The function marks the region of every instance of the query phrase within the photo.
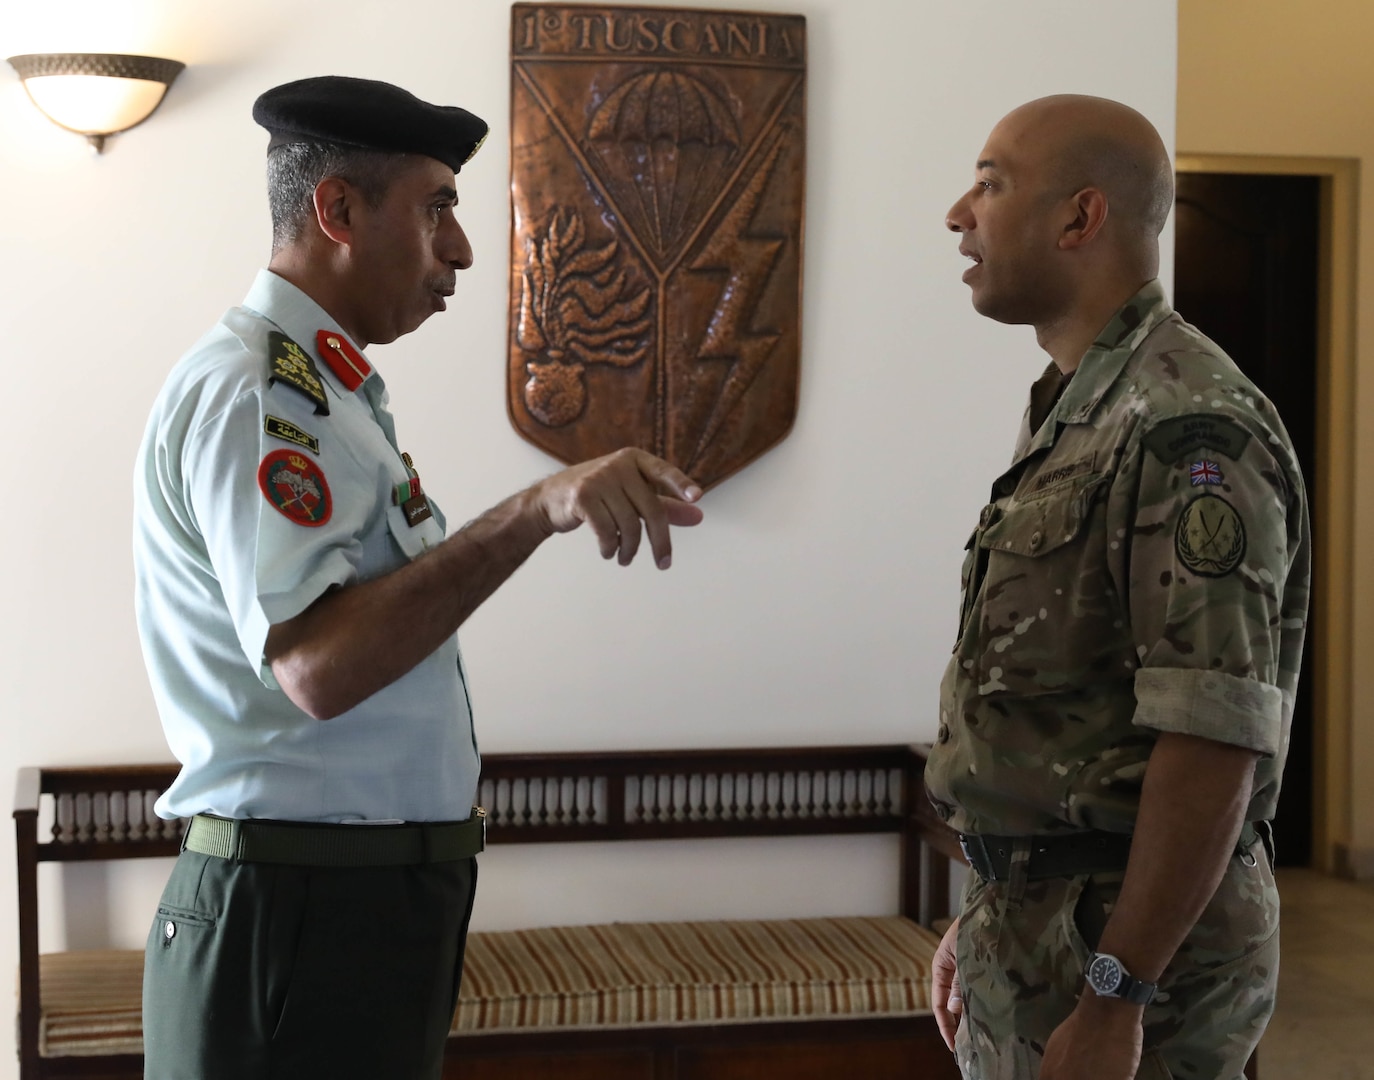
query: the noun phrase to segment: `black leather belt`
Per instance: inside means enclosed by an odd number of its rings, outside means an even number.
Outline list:
[[[1005,881],[1009,879],[1013,852],[1029,844],[1029,857],[1026,872],[1027,880],[1035,880],[1124,870],[1130,854],[1131,835],[1091,831],[1039,836],[1017,837],[982,834],[961,834],[960,843],[971,867],[984,881]]]
[[[985,881],[1009,881],[1013,852],[1019,847],[1030,847],[1026,873],[1027,881],[1124,871],[1130,855],[1131,835],[1098,831],[1083,831],[1057,834],[1020,837],[982,834],[960,834],[960,844],[971,867]],[[1264,839],[1268,823],[1247,823],[1243,828],[1235,852],[1244,859],[1257,840]]]
[[[395,825],[323,824],[262,820],[233,820],[210,815],[197,815],[189,823],[183,846],[188,850],[225,859],[322,867],[383,867],[454,861],[472,857],[484,849],[486,814],[477,806],[468,820],[457,822],[425,822]]]

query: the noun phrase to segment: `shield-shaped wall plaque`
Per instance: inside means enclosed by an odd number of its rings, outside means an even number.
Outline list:
[[[512,19],[512,262],[508,401],[513,424],[526,438],[566,463],[581,461],[626,446],[640,446],[674,462],[706,487],[719,482],[785,438],[795,418],[799,375],[804,178],[806,41],[803,17],[708,10],[515,4]]]

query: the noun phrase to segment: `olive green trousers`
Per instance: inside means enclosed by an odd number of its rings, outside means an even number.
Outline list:
[[[143,995],[145,1080],[435,1080],[440,1076],[445,1041],[455,1009],[476,880],[475,859],[401,867],[337,869],[241,862],[185,851],[177,859],[148,938]]]

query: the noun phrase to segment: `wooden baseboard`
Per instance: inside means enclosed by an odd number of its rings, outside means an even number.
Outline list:
[[[535,1029],[518,1032],[450,1036],[447,1046],[443,1080],[834,1080],[838,1077],[868,1080],[957,1080],[960,1070],[939,1036],[933,1016],[925,1016],[634,1027],[619,1029]]]

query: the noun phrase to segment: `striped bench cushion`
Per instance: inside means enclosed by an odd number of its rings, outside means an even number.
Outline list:
[[[800,920],[617,924],[472,934],[468,942],[463,985],[452,1031],[467,1034],[535,1028],[612,1027],[927,1014],[930,965],[939,938],[907,919],[850,917]],[[47,1057],[142,1053],[141,1009],[142,951],[55,952],[40,957],[43,1008],[39,1035],[40,1055]]]
[[[40,955],[40,978],[43,1007],[39,1025],[39,1054],[44,1057],[85,1056],[142,1052],[141,997],[144,953],[140,950],[103,950],[53,953]]]
[[[461,995],[453,1031],[467,1033],[567,1027],[612,1027],[927,1014],[930,965],[939,938],[908,919],[848,917],[799,920],[686,922],[602,925],[474,934],[468,944]]]

